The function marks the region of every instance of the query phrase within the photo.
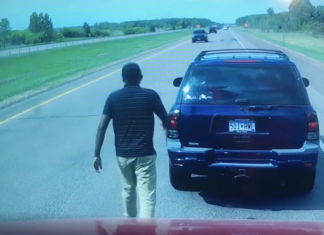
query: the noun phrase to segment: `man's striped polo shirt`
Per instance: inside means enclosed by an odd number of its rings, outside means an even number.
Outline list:
[[[116,155],[120,157],[142,157],[156,154],[153,143],[154,125],[154,113],[159,117],[163,124],[163,127],[167,127],[168,119],[167,113],[158,94],[154,90],[142,88],[138,85],[130,85],[111,93],[108,98],[104,107],[103,114],[108,115],[112,117],[115,136]]]

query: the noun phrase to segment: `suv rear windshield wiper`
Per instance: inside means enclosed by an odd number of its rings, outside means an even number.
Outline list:
[[[263,106],[253,105],[255,106],[250,106],[248,107],[248,111],[252,111],[267,110],[273,110],[271,109],[279,107],[288,108],[299,108],[299,106],[297,105],[273,105]]]

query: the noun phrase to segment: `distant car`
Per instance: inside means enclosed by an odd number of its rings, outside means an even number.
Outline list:
[[[209,29],[209,33],[215,33],[216,35],[217,31],[217,30],[216,26],[211,26]]]
[[[224,30],[228,30],[230,28],[228,26],[224,26],[223,29]]]
[[[176,78],[173,82],[174,87],[180,87],[176,100],[169,113],[170,121],[167,131],[167,144],[169,159],[169,174],[171,183],[175,189],[180,189],[191,180],[191,174],[235,178],[249,178],[267,176],[279,183],[293,183],[300,192],[310,192],[314,187],[319,150],[319,124],[316,112],[311,105],[306,88],[309,84],[308,79],[302,78],[298,69],[285,53],[280,51],[256,49],[226,49],[222,50],[204,51],[189,65],[184,77]]]
[[[201,41],[208,42],[208,35],[205,30],[195,30],[193,33],[192,39],[192,43],[194,43],[198,41]]]

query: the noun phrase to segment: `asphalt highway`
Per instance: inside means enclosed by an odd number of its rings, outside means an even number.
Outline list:
[[[122,87],[121,64],[108,68],[69,84],[34,97],[0,111],[0,221],[78,218],[123,217],[120,175],[116,162],[112,126],[108,129],[102,153],[103,163],[103,170],[99,175],[92,169],[95,135],[105,100],[111,91]],[[157,164],[158,172],[158,189],[156,217],[163,218],[236,219],[281,220],[324,220],[324,177],[323,154],[320,154],[316,186],[313,192],[308,195],[294,195],[284,190],[262,190],[252,185],[228,187],[218,190],[226,193],[213,192],[207,189],[214,185],[206,185],[203,178],[193,180],[192,190],[186,191],[177,191],[170,186],[168,172],[168,158],[165,143],[165,138],[159,121],[156,117],[156,128],[154,141],[158,156]],[[210,35],[210,42],[193,44],[189,40],[132,60],[140,64],[144,77],[142,86],[154,89],[159,93],[167,109],[171,107],[178,89],[172,86],[173,79],[184,75],[188,65],[201,50],[229,48],[277,48],[272,45],[245,34],[230,31],[221,31],[216,35]],[[320,77],[324,72],[324,66],[291,52],[287,52],[299,67],[303,76],[309,78],[311,86],[308,91],[314,106],[318,111],[322,127],[324,123],[324,84]],[[241,189],[234,191],[229,188]]]

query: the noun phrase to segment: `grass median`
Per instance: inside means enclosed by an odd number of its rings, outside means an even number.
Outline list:
[[[42,90],[57,86],[70,80],[78,78],[84,72],[94,68],[103,66],[112,62],[136,55],[141,53],[185,38],[190,35],[191,31],[182,31],[178,32],[138,37],[98,43],[86,45],[69,47],[62,49],[45,51],[40,53],[22,55],[21,57],[0,58],[0,101],[4,101],[9,98],[21,96],[25,97],[27,93],[32,94]]]
[[[287,48],[295,51],[305,55],[309,57],[324,63],[324,38],[316,38],[305,34],[299,33],[272,33],[274,32],[267,33],[263,33],[259,30],[255,29],[250,29],[246,32],[252,35],[265,40],[273,43]],[[238,30],[243,31],[243,28],[235,28]]]

